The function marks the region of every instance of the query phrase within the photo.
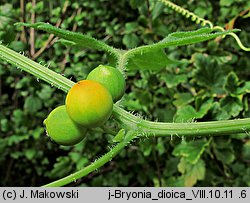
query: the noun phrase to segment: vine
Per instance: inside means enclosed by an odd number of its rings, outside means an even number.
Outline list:
[[[62,186],[81,178],[100,167],[112,159],[133,140],[138,137],[161,136],[204,136],[227,135],[233,133],[245,133],[250,130],[250,118],[224,121],[203,122],[185,123],[168,123],[147,121],[139,117],[132,115],[115,104],[113,110],[113,116],[121,124],[121,128],[125,129],[124,134],[121,138],[117,139],[118,143],[107,153],[88,166],[70,175],[46,185],[44,186]],[[69,41],[71,45],[73,44],[80,47],[100,49],[116,57],[118,70],[125,70],[126,66],[128,60],[132,60],[138,54],[143,55],[144,53],[151,52],[171,46],[180,46],[200,42],[224,35],[232,33],[232,31],[227,31],[212,33],[212,29],[206,28],[190,32],[182,32],[172,33],[161,41],[151,45],[147,45],[128,50],[119,50],[112,47],[89,36],[84,35],[67,31],[57,28],[45,23],[31,24],[22,24],[21,25],[32,27],[36,29],[41,29],[61,37]],[[56,73],[24,56],[0,44],[0,58],[5,61],[6,61],[44,81],[66,92],[72,87],[75,83],[61,75]],[[120,132],[114,137],[120,136]]]
[[[168,7],[173,10],[181,14],[185,17],[190,19],[198,24],[200,24],[203,26],[208,26],[212,29],[216,30],[225,31],[225,30],[223,27],[219,26],[214,26],[212,22],[203,18],[202,18],[190,11],[181,7],[170,1],[166,0],[157,0],[163,3]],[[250,47],[248,47],[244,46],[238,36],[234,33],[230,33],[229,35],[231,35],[236,41],[238,45],[242,50],[246,51],[250,51]],[[223,37],[225,37],[224,35]]]

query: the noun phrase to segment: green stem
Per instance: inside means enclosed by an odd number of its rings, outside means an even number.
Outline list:
[[[117,59],[117,67],[119,71],[120,69],[121,73],[124,73],[126,65],[127,65],[128,59],[127,55],[127,51],[121,50],[120,49],[120,53]]]
[[[245,47],[242,43],[238,36],[237,35],[233,33],[229,33],[229,36],[230,34],[233,38],[234,36],[234,38],[238,44],[238,45],[242,50],[246,51],[250,51],[250,47]]]
[[[126,128],[133,131],[129,131],[125,139],[118,144],[105,155],[93,163],[81,170],[75,173],[53,182],[44,186],[62,186],[67,184],[87,175],[98,168],[102,166],[109,161],[133,139],[134,139],[139,131],[146,132],[141,136],[154,136],[187,135],[194,135],[198,136],[203,135],[217,135],[246,132],[250,129],[250,118],[225,121],[219,121],[195,123],[160,123],[147,121],[130,114],[116,105],[114,105],[113,113],[115,118]],[[72,87],[75,83],[60,75],[29,59],[24,56],[13,51],[2,45],[0,45],[0,58],[10,63],[15,65],[21,69],[57,87],[66,92]],[[118,66],[122,67],[124,64],[120,60]],[[129,57],[126,54],[124,58]]]
[[[135,138],[136,134],[136,132],[129,131],[125,137],[125,138],[123,141],[116,145],[116,146],[103,156],[88,166],[76,172],[61,179],[55,181],[43,186],[44,187],[58,187],[66,185],[77,180],[78,179],[83,177],[94,171],[102,166],[106,163],[110,161],[124,148],[129,144],[131,140]]]
[[[128,129],[139,129],[145,132],[147,136],[160,136],[181,135],[185,136],[194,135],[200,136],[201,135],[225,135],[235,133],[239,133],[246,132],[250,130],[250,118],[224,121],[202,122],[180,123],[171,123],[155,122],[147,121],[130,114],[115,104],[113,110],[114,117],[121,122],[124,127]],[[19,54],[4,46],[0,44],[0,57],[6,61],[15,65],[20,68],[49,83],[66,92],[72,87],[75,83],[69,80],[61,75],[54,72],[20,54]],[[129,57],[126,54],[125,57]]]
[[[205,135],[203,136],[209,135],[213,136],[220,135],[226,135],[234,133],[248,133],[250,130],[250,118],[230,120],[217,121],[201,122],[174,123],[155,122],[149,121],[144,120],[135,116],[116,106],[114,106],[114,117],[121,122],[122,126],[128,129],[135,129],[139,130],[143,132],[142,136],[173,136],[171,135],[178,136],[200,136]]]
[[[26,57],[0,44],[0,58],[16,66],[16,67],[21,69],[50,84],[64,91],[68,91],[74,84],[74,82],[53,71]]]

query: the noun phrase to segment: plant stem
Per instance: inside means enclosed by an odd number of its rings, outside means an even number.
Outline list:
[[[29,73],[33,75],[39,79],[43,80],[48,83],[66,92],[75,84],[74,82],[53,71],[48,68],[43,66],[28,58],[23,55],[19,54],[16,52],[0,44],[0,58],[1,58],[6,61]]]
[[[116,105],[114,105],[113,112],[115,118],[121,122],[122,126],[129,130],[125,138],[107,153],[93,163],[79,171],[63,178],[55,181],[44,186],[63,186],[87,175],[102,166],[109,161],[133,140],[140,132],[143,132],[141,136],[169,136],[173,135],[178,136],[187,136],[194,135],[198,136],[205,135],[227,135],[233,133],[240,133],[244,132],[247,133],[250,128],[250,118],[234,120],[193,123],[167,123],[146,121],[127,112]],[[49,69],[6,47],[0,44],[0,58],[12,64],[42,80],[49,83],[66,92],[72,87],[75,83]],[[127,52],[123,56],[123,60],[118,61],[118,67],[123,68],[128,57]]]
[[[113,110],[114,117],[121,122],[121,123],[126,129],[133,130],[137,129],[138,130],[145,132],[145,136],[166,136],[177,135],[184,136],[219,135],[226,135],[234,133],[248,133],[250,130],[250,118],[231,120],[221,121],[201,122],[179,123],[168,123],[147,121],[135,116],[131,114],[119,107],[115,103]],[[43,80],[56,87],[66,92],[75,84],[74,82],[37,63],[18,53],[0,44],[0,58],[1,58],[10,63],[15,65],[25,71],[30,73],[38,78]]]
[[[128,61],[127,52],[122,50],[119,50],[119,54],[117,60],[117,65],[118,71],[119,69],[121,73],[124,73],[126,65]]]
[[[132,139],[136,136],[136,132],[130,131],[129,131],[125,137],[126,138],[107,153],[97,160],[88,166],[76,172],[61,179],[55,181],[43,186],[44,187],[58,187],[63,186],[72,182],[76,181],[76,180],[85,176],[94,171],[102,166],[106,163],[112,160],[123,148],[127,146]]]
[[[176,123],[171,123],[157,122],[147,121],[135,116],[116,106],[114,106],[113,112],[116,119],[120,121],[123,126],[128,129],[137,129],[144,133],[140,136],[173,136],[171,135],[178,136],[200,136],[205,135],[203,136],[209,135],[213,136],[220,135],[226,135],[236,133],[248,133],[250,130],[250,118],[220,121],[198,122]]]

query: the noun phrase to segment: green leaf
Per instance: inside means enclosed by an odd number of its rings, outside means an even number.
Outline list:
[[[208,34],[212,32],[212,29],[210,28],[202,28],[194,31],[190,31],[182,32],[184,31],[172,33],[169,35],[170,37],[179,38],[184,38],[193,36],[203,34]]]
[[[71,161],[69,157],[63,156],[61,156],[57,158],[52,170],[47,172],[47,176],[50,178],[58,178],[63,177],[69,174],[71,170]]]
[[[128,51],[127,54],[128,58],[132,57],[136,54],[143,54],[143,52],[148,52],[153,50],[154,49],[163,49],[172,46],[180,46],[192,44],[205,41],[216,38],[216,37],[225,35],[229,33],[239,31],[237,30],[227,30],[227,31],[211,33],[213,30],[209,28],[201,28],[201,29],[193,31],[185,32],[179,32],[173,33],[169,35],[162,40],[157,43],[149,45],[147,45],[135,48]]]
[[[162,75],[162,77],[161,77],[168,87],[169,88],[176,87],[178,84],[183,83],[187,81],[187,75],[185,74],[165,74],[167,75]]]
[[[178,93],[174,94],[175,101],[174,99],[173,103],[176,107],[180,107],[185,105],[193,101],[194,101],[194,96],[190,93]]]
[[[137,30],[139,25],[138,24],[137,22],[129,22],[125,24],[125,34],[129,34],[136,31]]]
[[[235,152],[230,138],[222,138],[224,137],[220,138],[214,139],[213,146],[214,144],[214,152],[217,159],[218,160],[219,160],[224,164],[231,164],[235,159]]]
[[[21,26],[31,27],[37,30],[42,30],[55,35],[66,40],[70,41],[70,43],[73,42],[78,46],[82,47],[87,48],[102,50],[109,52],[113,52],[116,53],[116,51],[114,49],[103,42],[96,39],[88,35],[86,35],[79,33],[73,32],[58,28],[47,23],[46,23],[41,22],[32,24],[26,23],[17,23],[14,25]]]
[[[226,110],[227,109],[221,108],[221,107],[219,102],[214,102],[211,108],[211,116],[213,119],[214,120],[226,120],[230,119],[231,116],[230,115]]]
[[[42,107],[42,103],[40,99],[32,95],[33,96],[30,96],[25,100],[24,107],[26,111],[30,113],[34,113],[41,109]]]
[[[195,163],[197,164],[191,164],[188,162],[187,162],[185,158],[182,158],[179,164],[178,165],[178,170],[184,175],[180,176],[184,179],[184,185],[185,187],[189,187],[194,186],[197,182],[199,180],[203,180],[205,176],[205,172],[206,170],[204,161],[201,159],[200,159]]]
[[[141,142],[140,147],[142,151],[144,156],[146,156],[146,157],[150,155],[152,151],[152,142],[148,139],[143,142]]]
[[[245,81],[243,86],[238,88],[237,92],[239,93],[237,94],[241,94],[250,93],[250,81]]]
[[[154,20],[162,13],[164,6],[165,5],[161,2],[157,1],[152,11],[152,20]]]
[[[242,152],[242,158],[247,161],[250,161],[250,140],[249,140],[243,145]]]
[[[221,32],[211,33],[213,30],[209,28],[202,28],[200,29],[195,31],[179,32],[173,33],[169,35],[161,41],[155,44],[156,47],[159,48],[166,48],[170,46],[180,46],[192,44],[205,41],[216,38],[216,37],[220,36],[233,32],[237,31],[238,30],[233,30]]]
[[[243,110],[243,106],[241,98],[237,97],[234,97],[228,96],[222,99],[221,100],[221,108],[227,112],[229,114],[234,117],[238,116],[241,111]]]
[[[212,100],[207,100],[209,101],[204,102],[198,111],[195,110],[193,106],[189,105],[185,106],[180,106],[182,107],[178,108],[174,118],[175,122],[190,122],[194,120],[192,119],[196,119],[203,118],[203,116],[205,116],[212,106]]]
[[[38,152],[36,150],[31,148],[32,149],[27,149],[24,153],[26,157],[28,160],[32,160],[36,154]]]
[[[18,52],[23,51],[27,48],[27,46],[24,42],[18,41],[12,41],[9,46],[9,48],[10,48]]]
[[[124,45],[128,48],[132,48],[136,47],[139,43],[140,40],[139,39],[136,34],[132,33],[128,34],[127,34],[124,36],[122,41]]]
[[[69,40],[61,39],[59,39],[57,42],[57,43],[61,43],[65,46],[67,47],[68,46],[76,46],[78,45],[74,42]]]
[[[179,108],[178,109],[174,117],[174,121],[177,122],[191,122],[192,120],[197,118],[196,116],[197,112],[196,111],[191,105],[186,105],[188,106],[184,106]]]
[[[227,148],[223,149],[217,149],[215,150],[215,154],[218,160],[219,160],[225,164],[231,164],[235,159],[235,153],[233,149],[231,148]]]
[[[220,0],[220,5],[223,6],[232,6],[230,5],[234,3],[234,0]]]
[[[169,59],[166,54],[164,50],[160,49],[161,50],[155,50],[147,52],[143,52],[142,54],[136,54],[128,60],[127,69],[134,70],[159,70],[164,68],[169,65],[173,64],[177,64],[180,63],[180,62]]]
[[[199,85],[204,87],[214,93],[219,94],[223,93],[225,91],[222,89],[225,82],[225,74],[222,66],[219,65],[217,60],[213,59],[212,57],[201,54],[195,54],[194,59],[194,64],[196,68],[194,72],[194,77],[196,81]]]
[[[121,129],[113,139],[112,141],[115,142],[121,142],[124,138],[125,134],[125,130],[123,129]]]
[[[158,139],[158,144],[157,142],[156,148],[159,154],[159,155],[163,155],[166,151],[165,144],[164,146],[164,141],[160,139]]]
[[[227,92],[231,95],[237,95],[237,89],[239,85],[239,80],[236,74],[234,73],[236,72],[231,72],[227,75],[226,80],[226,82],[224,87]]]
[[[174,157],[175,156],[178,156],[185,157],[185,160],[192,164],[196,164],[197,162],[200,158],[206,148],[210,143],[210,141],[200,140],[196,140],[198,141],[187,142],[183,142],[176,146],[173,152]]]
[[[24,112],[22,110],[18,109],[16,110],[14,110],[13,114],[12,119],[17,126],[22,124],[24,117]]]
[[[9,124],[8,119],[5,118],[0,120],[1,131],[3,132],[7,132],[8,130],[8,126],[9,128],[8,124],[8,122]]]

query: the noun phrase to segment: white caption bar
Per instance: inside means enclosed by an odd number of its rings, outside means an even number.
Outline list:
[[[70,187],[56,188],[43,188],[31,187],[25,188],[13,187],[15,188],[7,187],[2,187],[0,190],[0,202],[14,202],[12,201],[29,203],[38,202],[47,202],[45,203],[60,201],[60,203],[67,202],[96,202],[98,201],[103,203],[136,202],[141,202],[145,203],[150,202],[199,202],[209,202],[213,201],[213,203],[225,201],[233,202],[237,201],[238,203],[243,202],[250,202],[250,188],[244,187],[204,187],[183,188],[181,187],[176,188],[168,187],[151,188],[145,187],[79,187],[74,188]]]

